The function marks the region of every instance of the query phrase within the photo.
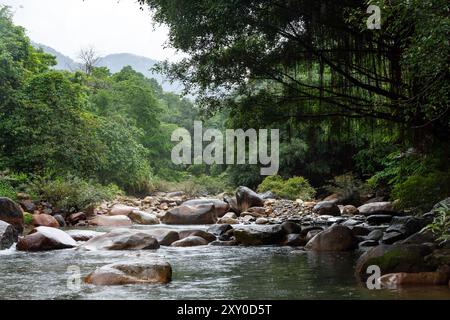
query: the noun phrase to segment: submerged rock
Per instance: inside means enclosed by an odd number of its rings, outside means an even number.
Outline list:
[[[89,284],[106,286],[107,285],[117,285],[142,284],[169,283],[172,278],[172,266],[166,261],[157,259],[149,262],[130,262],[110,264],[99,268],[85,278],[85,282]]]
[[[178,232],[168,229],[150,229],[152,230],[148,230],[142,231],[150,235],[156,239],[161,246],[169,246],[174,242],[178,241],[180,239],[179,234]]]
[[[306,250],[317,251],[348,251],[354,248],[354,237],[351,230],[347,227],[338,225],[335,225],[324,231],[319,233],[313,238],[309,241],[305,247]]]
[[[122,229],[117,229],[108,233],[91,239],[80,247],[80,248],[91,251],[104,250],[157,250],[160,246],[156,239],[148,233],[136,230]]]
[[[22,208],[15,202],[8,198],[0,197],[0,220],[6,222],[14,227],[14,236],[17,241],[19,233],[20,235],[23,231],[23,225],[24,221]]]
[[[186,231],[181,231],[179,232],[179,236],[181,240],[188,237],[194,237],[192,236],[200,237],[207,241],[208,243],[216,240],[216,236],[212,234],[202,230],[184,230]]]
[[[3,221],[0,221],[0,250],[3,250],[8,249],[12,246],[15,241],[15,237],[14,236],[15,230],[13,226]]]
[[[37,227],[32,234],[20,238],[17,244],[16,249],[19,251],[29,251],[33,252],[42,251],[58,250],[63,249],[72,248],[77,246],[77,244],[73,238],[69,235],[63,231],[55,228],[45,227]]]
[[[440,272],[421,272],[419,273],[394,273],[383,275],[379,280],[381,285],[387,288],[394,289],[403,286],[425,286],[442,285],[446,285],[449,280],[449,276],[447,274]]]

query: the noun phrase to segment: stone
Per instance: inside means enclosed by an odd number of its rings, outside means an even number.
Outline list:
[[[169,246],[174,242],[175,242],[181,239],[180,238],[179,233],[173,230],[167,229],[153,229],[149,230],[145,230],[145,232],[155,238],[161,246]]]
[[[34,229],[32,234],[19,238],[16,248],[19,251],[27,251],[34,252],[43,251],[58,250],[72,248],[78,246],[74,239],[69,235],[63,231],[56,228],[42,226]]]
[[[204,239],[209,243],[210,242],[217,240],[215,235],[212,234],[202,230],[185,230],[187,231],[183,231],[179,232],[179,234],[180,240],[181,240],[188,237],[194,237],[194,236],[203,238]]]
[[[352,215],[350,216],[358,215],[359,213],[359,211],[355,206],[351,205],[347,205],[343,207],[342,212],[343,215]]]
[[[0,250],[2,250],[9,249],[13,244],[16,240],[14,235],[15,231],[14,227],[8,223],[3,221],[0,221]]]
[[[34,216],[33,214],[33,218],[32,222],[33,226],[37,227],[41,226],[55,228],[59,228],[60,226],[59,222],[52,216],[45,214],[38,214],[40,215],[35,214]]]
[[[66,223],[64,217],[62,215],[56,214],[58,215],[53,216],[56,221],[58,222],[59,226],[59,227],[63,228],[66,227]]]
[[[339,208],[335,202],[331,201],[321,201],[314,206],[313,211],[315,213],[319,215],[339,216],[341,215]]]
[[[372,240],[377,242],[382,239],[384,233],[383,230],[379,229],[377,229],[372,231],[367,235],[366,239],[368,240]]]
[[[255,223],[259,225],[264,225],[269,223],[269,220],[266,218],[260,217],[262,218],[258,218]]]
[[[207,232],[212,234],[218,237],[222,236],[224,234],[228,231],[233,229],[232,225],[225,224],[217,225],[219,224],[215,225],[214,225],[209,228],[208,228]]]
[[[366,240],[359,243],[359,248],[363,248],[374,247],[379,245],[379,241],[373,240]]]
[[[302,246],[306,245],[307,242],[306,239],[299,234],[288,234],[286,237],[286,239],[283,244],[283,245],[288,246]]]
[[[410,216],[404,217],[394,217],[392,220],[391,225],[387,228],[385,233],[381,241],[386,244],[392,244],[397,241],[404,239],[417,232],[424,228],[428,223],[423,219]]]
[[[169,283],[172,278],[172,269],[169,263],[163,260],[156,259],[152,261],[116,263],[104,266],[96,270],[84,279],[85,283],[89,284],[102,286],[115,285],[144,284]]]
[[[167,211],[165,215],[161,218],[161,222],[171,225],[192,225],[211,224],[215,224],[218,220],[215,207],[213,204],[201,204],[193,206],[183,204],[183,205]]]
[[[160,224],[160,220],[153,214],[146,212],[137,210],[133,210],[128,216],[133,222],[143,225],[153,225]]]
[[[208,241],[201,237],[195,236],[190,236],[183,239],[177,241],[171,244],[172,247],[185,247],[202,246],[207,245],[210,243]]]
[[[106,233],[87,230],[69,230],[65,232],[70,236],[76,241],[82,242],[86,242],[93,238],[97,237],[98,236],[104,235]]]
[[[430,254],[432,250],[429,246],[425,245],[404,244],[396,245],[379,245],[370,249],[360,256],[357,262],[355,270],[356,275],[364,282],[368,277],[367,268],[372,265],[379,265],[382,275],[391,273],[406,272],[422,272],[433,271],[431,267],[425,263],[424,257]]]
[[[85,213],[83,212],[78,212],[80,213],[75,213],[68,216],[67,221],[69,224],[74,225],[78,224],[80,221],[84,221],[87,220],[87,217]]]
[[[354,236],[367,236],[370,232],[371,231],[367,228],[360,226],[355,226],[350,228]]]
[[[322,231],[324,230],[323,227],[317,226],[304,226],[301,231],[300,234],[304,237],[306,237],[309,232],[315,230]]]
[[[36,206],[34,202],[30,199],[22,199],[24,200],[20,200],[19,204],[20,204],[24,211],[32,213],[33,212],[36,210]]]
[[[367,223],[369,223],[371,225],[377,225],[386,224],[391,222],[394,216],[388,215],[376,214],[378,215],[371,215],[367,217]]]
[[[362,222],[353,219],[349,219],[347,220],[340,225],[344,225],[343,226],[351,227],[355,226],[361,223]]]
[[[219,219],[217,223],[218,224],[235,225],[239,224],[239,221],[236,219],[228,217],[223,217]]]
[[[230,208],[229,210],[237,214],[241,214],[239,213],[241,212],[238,206],[236,197],[224,197],[224,201],[229,204]]]
[[[259,217],[266,216],[266,209],[263,207],[252,207],[248,209],[247,212],[255,217]]]
[[[234,236],[239,244],[246,246],[271,245],[278,244],[284,240],[285,232],[280,225],[251,225],[249,226],[239,226],[234,229]]]
[[[448,275],[444,273],[438,272],[421,272],[419,273],[393,273],[384,275],[380,277],[379,281],[382,287],[393,289],[404,286],[428,286],[445,285],[448,283],[449,279]]]
[[[305,238],[306,242],[308,242],[317,235],[322,232],[324,231],[321,229],[315,229],[313,230],[312,230],[307,233]]]
[[[217,240],[212,242],[208,245],[215,246],[225,246],[223,247],[232,246],[237,246],[238,244],[236,240],[222,241]]]
[[[239,212],[243,212],[248,210],[249,208],[254,207],[264,207],[264,199],[261,198],[257,193],[250,189],[246,187],[240,186],[237,191],[236,194],[237,205]]]
[[[0,221],[3,221],[13,226],[15,230],[14,231],[14,237],[17,238],[19,234],[23,233],[23,226],[24,222],[23,215],[23,211],[21,207],[15,202],[8,198],[0,197]]]
[[[109,214],[109,215],[114,216],[128,216],[135,210],[139,210],[139,208],[129,206],[121,204],[116,204],[110,209]]]
[[[296,223],[288,221],[283,223],[282,222],[281,226],[285,233],[288,234],[300,234],[302,230],[300,225]]]
[[[127,227],[132,225],[132,223],[131,219],[127,216],[106,216],[100,215],[89,221],[90,225],[105,227]]]
[[[79,247],[89,251],[108,250],[154,250],[159,249],[160,246],[157,240],[150,234],[138,230],[122,229],[116,229],[103,235],[98,236],[91,239]]]
[[[450,265],[450,249],[436,249],[429,255],[425,257],[425,260],[427,264],[436,268],[440,266],[446,265]]]
[[[384,214],[393,215],[397,214],[396,213],[391,202],[373,202],[371,203],[367,203],[363,205],[358,208],[359,213],[366,216]]]
[[[338,225],[335,225],[324,231],[318,234],[307,243],[305,247],[306,250],[315,251],[348,251],[354,248],[354,237],[351,230],[347,227]]]
[[[219,218],[223,217],[230,209],[230,205],[227,202],[216,199],[196,199],[194,200],[190,200],[183,203],[183,205],[189,206],[206,205],[214,205],[215,215]]]

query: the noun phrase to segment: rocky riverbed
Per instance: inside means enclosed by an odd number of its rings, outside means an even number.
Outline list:
[[[188,253],[193,252],[205,258],[203,267],[207,268],[209,258],[216,269],[230,264],[226,260],[218,261],[215,256],[237,254],[233,261],[249,263],[249,252],[257,253],[256,261],[264,265],[266,253],[270,258],[279,254],[288,262],[284,269],[278,265],[276,272],[290,274],[295,270],[295,262],[313,259],[339,260],[344,256],[346,281],[351,279],[353,287],[366,288],[365,282],[370,275],[368,268],[375,265],[379,267],[381,277],[379,281],[382,288],[409,290],[416,287],[431,287],[443,297],[450,298],[449,282],[450,274],[450,244],[438,243],[431,232],[422,229],[433,220],[433,211],[419,218],[395,211],[389,202],[372,201],[357,207],[333,197],[317,202],[292,201],[276,198],[270,194],[258,194],[242,186],[234,195],[220,195],[216,197],[190,199],[182,193],[156,194],[142,199],[120,198],[83,212],[62,215],[48,204],[36,204],[26,197],[17,203],[5,198],[0,199],[0,230],[1,268],[6,268],[9,256],[18,255],[22,261],[39,259],[39,263],[60,261],[65,256],[72,260],[79,261],[83,268],[82,276],[85,286],[118,287],[125,285],[166,285],[179,280],[185,268],[192,262]],[[274,298],[296,298],[294,288],[290,288],[285,296],[272,292]],[[205,271],[198,270],[198,279],[190,275],[193,291]],[[31,225],[24,225],[24,210],[32,213]],[[95,255],[102,264],[88,262]],[[180,255],[185,264],[180,269]],[[351,291],[347,283],[340,286]],[[297,297],[307,298],[298,293]],[[8,283],[12,279],[2,279]],[[91,271],[85,269],[92,265]],[[248,295],[255,299],[261,297]]]

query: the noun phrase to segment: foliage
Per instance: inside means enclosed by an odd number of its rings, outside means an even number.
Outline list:
[[[352,173],[348,173],[343,175],[337,176],[333,179],[332,184],[325,187],[330,193],[337,194],[341,198],[347,200],[354,200],[358,201],[366,194],[370,191],[370,189],[367,184],[366,184],[356,177]]]
[[[395,185],[392,192],[392,197],[397,200],[397,207],[400,209],[405,209],[414,210],[421,213],[427,212],[433,205],[450,194],[450,174],[447,172],[435,172],[424,175],[414,175],[410,176],[403,182]]]
[[[427,230],[431,230],[438,238],[436,239],[442,243],[450,240],[450,208],[445,205],[440,206],[442,207],[437,208],[434,212],[436,216],[434,220],[430,225],[426,227]]]
[[[69,175],[65,177],[57,177],[53,179],[44,177],[35,177],[30,183],[27,189],[28,193],[36,195],[38,199],[48,201],[57,207],[67,211],[81,211],[93,205],[97,205],[104,200],[111,200],[122,192],[120,190],[116,185],[103,186],[91,181],[87,181],[75,176]]]
[[[285,180],[280,176],[268,176],[259,186],[257,191],[262,192],[270,191],[279,197],[294,200],[298,199],[307,200],[311,200],[314,196],[316,192],[310,185],[306,179],[302,177],[295,177]]]
[[[24,224],[27,225],[32,225],[33,221],[33,217],[32,214],[28,213],[29,212],[25,212],[23,216],[24,218]]]

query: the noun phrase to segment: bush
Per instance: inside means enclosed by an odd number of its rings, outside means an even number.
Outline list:
[[[48,202],[61,209],[68,211],[74,209],[78,211],[84,210],[93,205],[96,205],[105,200],[111,200],[116,196],[121,193],[120,189],[114,185],[105,186],[70,175],[66,177],[59,177],[55,179],[35,178],[29,185],[27,190],[29,194],[32,194],[40,200],[48,201]]]
[[[355,177],[352,173],[348,173],[340,176],[336,176],[333,180],[331,185],[325,186],[326,190],[331,193],[336,194],[341,198],[347,200],[352,200],[359,201],[364,194],[370,193],[370,187],[359,179]]]
[[[437,240],[441,242],[445,242],[450,240],[450,209],[447,205],[443,205],[434,211],[436,216],[434,220],[430,225],[426,227],[427,230],[431,230],[437,237]]]
[[[27,225],[32,225],[33,221],[33,217],[32,214],[28,213],[24,213],[24,224]]]
[[[271,191],[276,195],[282,198],[293,200],[297,199],[308,200],[312,199],[316,193],[315,189],[309,184],[308,180],[302,177],[294,177],[287,180],[283,180],[283,178],[279,176],[269,176],[259,185],[258,190],[260,192],[264,192]]]
[[[19,173],[12,173],[8,171],[3,171],[5,172],[0,172],[0,197],[6,197],[16,201],[16,196],[17,192],[21,192],[28,179],[27,175]]]
[[[450,174],[447,172],[435,172],[424,175],[415,175],[411,176],[401,183],[395,185],[391,194],[392,198],[398,200],[396,205],[398,209],[405,210],[412,210],[416,213],[423,213],[428,211],[432,208],[434,204],[447,197],[450,193]]]

